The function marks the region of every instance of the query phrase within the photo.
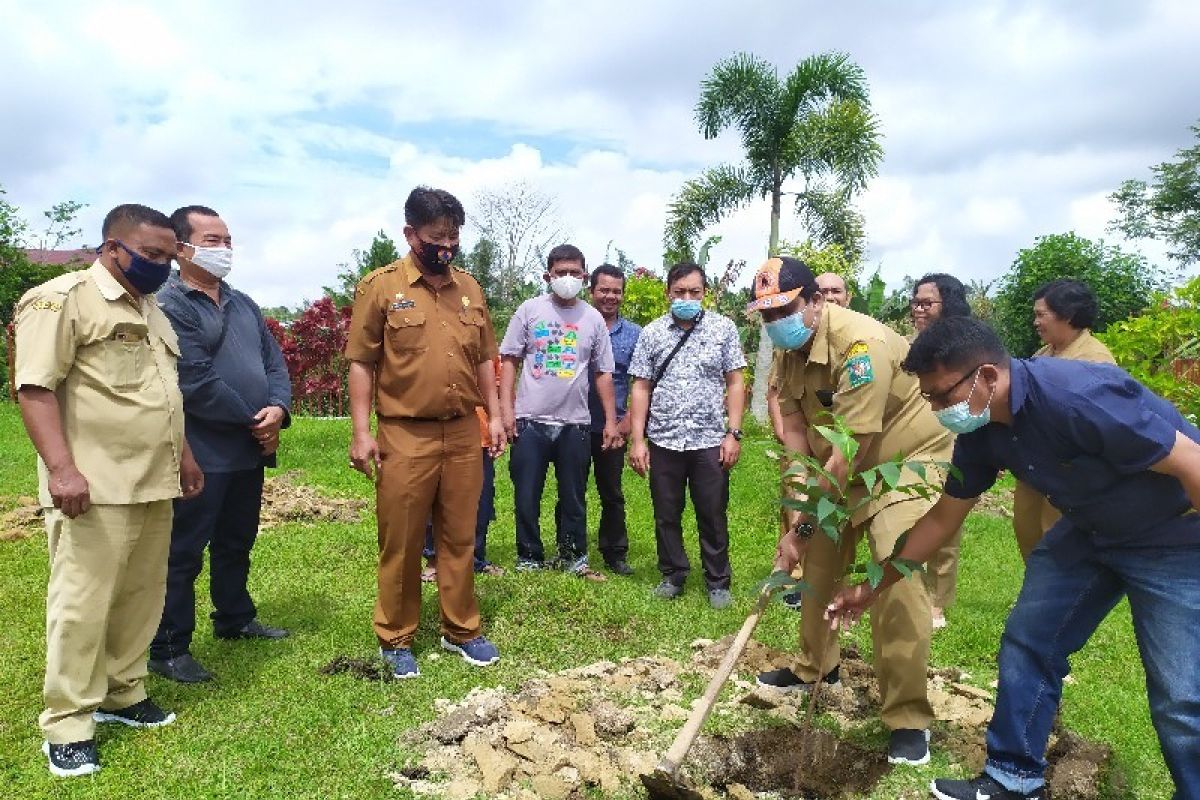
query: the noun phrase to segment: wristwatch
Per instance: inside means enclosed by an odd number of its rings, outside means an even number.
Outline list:
[[[744,433],[739,429],[727,428],[726,433],[733,436],[737,442],[742,441]]]
[[[815,528],[810,522],[806,521],[800,523],[793,527],[794,532],[801,540],[806,540],[812,537],[815,532]]]

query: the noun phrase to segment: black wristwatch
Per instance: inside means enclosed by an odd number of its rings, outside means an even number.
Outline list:
[[[815,527],[809,522],[805,521],[794,526],[793,530],[798,537],[803,540],[811,539],[815,532]]]
[[[739,429],[727,428],[726,433],[733,436],[737,442],[742,441],[744,433]]]

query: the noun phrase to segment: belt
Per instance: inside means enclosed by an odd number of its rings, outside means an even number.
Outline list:
[[[440,417],[397,417],[377,415],[377,420],[390,423],[401,422],[448,422],[463,418],[465,415],[460,414],[456,415],[448,415]]]

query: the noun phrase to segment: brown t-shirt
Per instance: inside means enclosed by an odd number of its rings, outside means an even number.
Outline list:
[[[484,296],[476,280],[462,270],[452,269],[450,282],[437,290],[424,279],[411,254],[364,277],[357,287],[345,354],[348,359],[375,366],[375,402],[377,415],[384,418],[421,419],[451,419],[471,413],[485,402],[477,381],[476,366],[494,358],[498,352]]]
[[[869,468],[900,454],[908,461],[950,461],[953,437],[937,421],[928,402],[921,397],[917,379],[899,368],[909,349],[908,341],[889,327],[865,315],[826,302],[807,357],[798,351],[788,351],[780,358],[778,374],[781,412],[786,415],[802,410],[807,423],[807,441],[816,459],[825,462],[832,453],[832,446],[813,426],[831,424],[831,414],[841,415],[854,434],[874,434],[867,451],[861,455],[860,468]],[[878,499],[856,513],[853,522],[857,525],[886,506],[908,497],[894,493]],[[867,494],[865,485],[851,486],[851,505]],[[914,483],[918,476],[905,472],[901,482]]]

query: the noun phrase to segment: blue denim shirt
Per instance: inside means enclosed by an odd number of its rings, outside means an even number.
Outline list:
[[[1148,390],[1121,369],[1112,365],[1044,357],[1011,361],[1010,405],[1013,424],[990,423],[977,431],[957,437],[952,461],[963,475],[946,480],[945,493],[958,498],[973,498],[990,488],[1003,468],[1045,495],[1064,516],[1043,539],[1060,562],[1073,563],[1099,548],[1200,544],[1200,514],[1192,513],[1191,503],[1178,479],[1148,470],[1171,452],[1177,431],[1200,443],[1200,430],[1185,420],[1172,404]]]
[[[636,344],[641,332],[640,326],[618,315],[617,322],[609,331],[615,366],[613,376],[617,421],[626,415],[630,383],[628,371]],[[588,401],[591,414],[591,431],[597,433],[602,433],[605,421],[604,413],[595,388],[595,371],[589,373],[589,388]]]
[[[291,383],[280,347],[266,325],[259,308],[250,297],[221,281],[219,307],[206,294],[183,283],[176,272],[154,297],[177,333],[181,351],[178,367],[180,389],[183,395],[186,438],[199,465],[204,472],[230,472],[275,465],[275,455],[263,456],[250,431],[256,413],[264,407],[277,406],[285,411],[284,428],[290,424]]]

